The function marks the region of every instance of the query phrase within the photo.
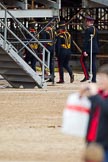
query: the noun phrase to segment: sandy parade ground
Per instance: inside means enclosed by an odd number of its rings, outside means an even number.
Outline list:
[[[81,162],[81,157],[84,146],[85,146],[84,139],[77,137],[66,135],[61,132],[62,120],[62,115],[68,95],[77,91],[81,85],[80,81],[83,77],[83,75],[79,73],[75,73],[75,79],[74,83],[69,83],[69,78],[67,73],[65,73],[65,84],[57,84],[53,85],[49,82],[47,88],[43,89],[17,89],[8,87],[8,83],[4,80],[0,78],[0,162],[10,162],[8,161],[17,162]],[[55,81],[58,81],[58,73],[56,73]]]

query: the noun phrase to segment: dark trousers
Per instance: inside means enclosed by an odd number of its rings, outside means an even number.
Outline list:
[[[71,78],[72,74],[72,70],[70,66],[69,65],[70,55],[69,55],[65,53],[63,54],[62,52],[62,55],[58,57],[58,63],[59,75],[60,81],[64,81],[64,72],[63,68],[65,68],[69,74]]]
[[[47,45],[46,47],[50,52],[50,67],[49,68],[51,77],[53,75],[54,67],[53,60],[54,50],[54,46],[51,46]],[[46,53],[46,55],[47,55],[47,54]]]
[[[26,53],[25,62],[30,65],[33,70],[36,71],[36,58],[28,51],[26,51]]]
[[[53,61],[53,51],[51,51],[50,56],[50,75],[54,74],[53,73],[54,68]]]
[[[89,71],[90,67],[89,69],[90,63],[90,54],[89,56],[85,56],[82,54],[80,58],[80,62],[82,67],[82,69],[84,73],[85,78],[88,79],[89,79]],[[92,55],[92,82],[96,82],[96,55],[94,52]],[[87,65],[87,61],[89,61],[89,66]]]

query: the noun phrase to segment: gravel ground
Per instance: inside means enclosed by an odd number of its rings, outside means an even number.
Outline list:
[[[69,77],[67,73],[65,73],[65,84],[56,84],[52,85],[52,83],[48,83],[47,88],[43,89],[20,89],[10,88],[9,84],[0,76],[0,162],[10,162],[8,161],[17,162],[47,162],[81,162],[81,157],[84,146],[84,139],[72,136],[66,135],[61,132],[62,120],[62,116],[63,110],[65,106],[66,100],[69,94],[77,91],[81,85],[80,80],[84,76],[80,73],[75,73],[75,79],[74,83],[69,83]],[[55,81],[58,81],[58,73],[56,73]]]

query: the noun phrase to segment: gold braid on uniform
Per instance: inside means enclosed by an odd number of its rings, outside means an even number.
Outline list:
[[[70,36],[69,32],[66,31],[66,32],[59,33],[58,36],[61,36],[59,37],[64,38],[65,42],[65,43],[61,45],[63,48],[70,49],[71,45],[71,34]]]
[[[53,33],[53,29],[51,27],[50,30],[46,30],[46,31],[49,35],[50,36],[50,40],[53,40],[53,36],[54,38]],[[46,43],[50,46],[52,46],[54,44],[50,42]]]

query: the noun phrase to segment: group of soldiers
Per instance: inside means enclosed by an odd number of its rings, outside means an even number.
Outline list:
[[[72,69],[69,65],[70,55],[71,54],[72,54],[71,48],[71,44],[72,40],[71,39],[71,35],[67,29],[65,20],[60,20],[57,25],[58,27],[55,31],[55,26],[53,22],[50,23],[47,21],[42,23],[47,26],[45,27],[44,28],[41,24],[41,30],[40,34],[38,36],[39,39],[48,40],[53,40],[50,42],[43,42],[43,44],[50,52],[50,77],[48,81],[50,82],[54,81],[54,57],[56,57],[58,62],[59,77],[58,84],[60,83],[64,83],[64,67],[69,74],[70,79],[70,83],[72,83],[74,81],[74,77]],[[90,17],[87,17],[85,18],[87,27],[85,31],[85,35],[84,40],[82,53],[80,61],[82,66],[82,70],[83,70],[85,76],[83,80],[80,81],[83,82],[89,79],[88,65],[87,67],[86,64],[86,59],[89,58],[90,58],[90,35],[93,34],[93,44],[92,48],[93,52],[92,63],[92,74],[93,72],[92,82],[96,82],[96,55],[99,51],[98,38],[98,32],[96,28],[94,26],[94,19]],[[28,52],[26,50],[26,55],[25,60],[27,63],[31,62],[31,65],[32,69],[36,71],[36,58]],[[29,31],[34,35],[36,35],[35,23],[37,23],[35,21],[31,21],[30,23],[29,21],[28,27]],[[33,48],[38,54],[38,44],[37,46],[35,42],[35,45],[31,43],[31,48]],[[31,39],[30,36],[27,36],[27,39]],[[47,23],[49,24],[47,25],[46,25]],[[42,28],[44,29],[43,31]]]
[[[44,26],[46,25],[46,27],[40,33],[38,37],[41,40],[53,40],[50,42],[43,42],[43,44],[50,52],[50,77],[48,81],[51,82],[53,81],[54,73],[54,64],[53,60],[55,56],[56,57],[58,61],[59,77],[59,81],[56,83],[64,83],[64,73],[63,68],[65,68],[69,74],[70,78],[70,80],[71,84],[74,80],[74,75],[73,75],[71,67],[69,65],[69,60],[71,52],[71,36],[69,32],[67,31],[65,21],[63,20],[58,23],[58,29],[55,33],[54,27],[54,23],[52,22],[47,25],[45,24],[49,23],[47,21],[43,22]],[[29,64],[30,62],[30,65],[35,72],[36,70],[36,59],[29,51],[25,50],[25,61]],[[30,21],[28,25],[28,29],[34,36],[36,35],[35,22],[36,21]],[[30,48],[33,48],[37,54],[38,52],[39,46],[37,45],[36,47],[36,43],[31,43],[30,46]],[[28,35],[26,36],[27,40],[29,40],[31,39],[30,35]],[[56,54],[54,57],[54,53]],[[43,28],[43,26],[40,27]]]

